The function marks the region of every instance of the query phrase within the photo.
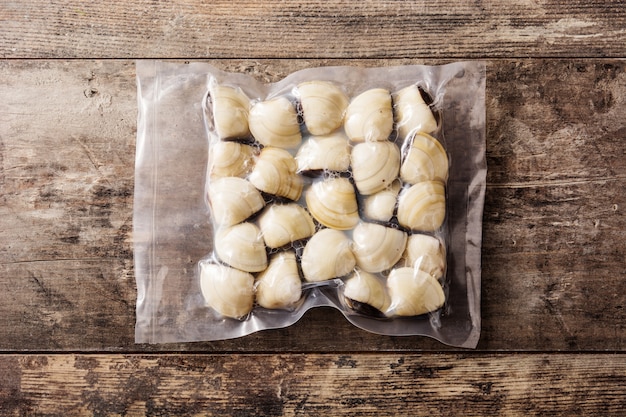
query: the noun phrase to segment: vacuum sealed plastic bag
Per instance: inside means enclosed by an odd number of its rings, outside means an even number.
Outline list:
[[[273,84],[264,84],[247,75],[223,72],[207,64],[176,64],[141,60],[137,64],[139,114],[137,140],[134,221],[135,271],[138,288],[136,342],[156,343],[218,340],[239,337],[265,329],[286,327],[296,322],[310,308],[327,305],[338,309],[353,324],[365,330],[386,335],[426,335],[452,346],[476,347],[480,332],[480,256],[485,177],[485,71],[483,62],[461,62],[438,66],[404,66],[383,68],[327,67],[300,70]]]

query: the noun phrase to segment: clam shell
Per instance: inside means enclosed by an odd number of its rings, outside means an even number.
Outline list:
[[[391,304],[387,312],[388,316],[415,316],[427,313],[432,312],[442,307],[445,301],[445,295],[439,282],[431,275],[423,271],[409,267],[403,267],[392,270],[387,279],[387,286],[391,300]]]
[[[266,249],[261,232],[257,226],[252,223],[245,222],[239,224],[218,230],[216,234],[214,243],[215,251],[220,260],[232,267],[243,271],[252,272],[258,272],[264,270],[267,266],[267,256]]]
[[[387,141],[359,143],[353,149],[351,155],[351,162],[353,177],[356,186],[360,193],[364,195],[369,195],[383,190],[392,184],[393,181],[398,177],[400,165],[400,152],[397,146],[393,142]]]
[[[253,307],[254,299],[254,278],[250,273],[242,271],[222,265],[202,262],[200,265],[200,284],[202,293],[207,305],[212,308],[220,314],[227,317],[242,319],[250,313]]]
[[[302,138],[296,110],[292,103],[285,97],[277,97],[269,100],[258,102],[252,106],[249,115],[249,128],[254,138],[260,143],[265,146],[272,146],[282,148],[295,148],[300,145]]]
[[[446,266],[446,251],[444,246],[438,238],[429,235],[421,234],[411,234],[408,239],[406,250],[403,256],[406,261],[406,265],[423,271],[438,279],[443,276]]]
[[[396,124],[399,136],[403,139],[407,138],[411,134],[419,132],[431,133],[437,129],[437,122],[429,106],[425,102],[421,94],[417,85],[411,85],[393,94],[394,104],[396,119]]]
[[[266,207],[259,217],[259,225],[266,245],[271,248],[277,248],[292,242],[312,236],[315,231],[315,225],[309,213],[300,205],[294,203],[292,204],[273,204]]]
[[[311,282],[322,281],[346,275],[354,268],[356,261],[351,249],[351,241],[343,232],[333,229],[322,229],[312,236],[304,248],[301,260],[301,265],[304,276],[306,280]]]
[[[304,171],[316,170],[343,171],[347,171],[350,165],[350,147],[347,137],[341,133],[335,133],[330,135],[320,136],[312,136],[307,139],[299,149],[295,158],[297,162],[299,172]]]
[[[410,184],[414,184],[419,182],[437,180],[445,183],[448,178],[448,169],[449,165],[447,153],[438,140],[431,136],[425,133],[417,133],[413,137],[400,170],[400,175],[403,181]]]
[[[339,177],[315,182],[308,190],[306,194],[306,201],[309,211],[316,220],[322,224],[328,227],[340,230],[348,230],[353,228],[359,221],[358,205],[354,188],[348,179]]]
[[[387,89],[377,88],[363,92],[352,100],[346,110],[344,128],[349,139],[354,142],[373,141],[383,141],[388,139],[392,132],[393,128],[393,116],[391,95]]]
[[[364,214],[367,218],[383,222],[387,222],[392,219],[397,202],[397,198],[401,187],[401,181],[397,179],[389,186],[383,190],[368,196],[364,199]]]
[[[249,98],[238,88],[214,84],[210,88],[210,96],[214,126],[217,135],[222,139],[247,138],[250,134],[248,120],[249,116],[250,102]]]
[[[385,312],[388,308],[390,304],[390,299],[387,293],[386,287],[382,280],[370,273],[357,269],[345,282],[343,289],[343,294],[349,305],[353,305],[352,301],[356,301],[360,303],[366,304],[374,308],[380,312]]]
[[[257,303],[262,307],[270,309],[281,309],[292,308],[300,300],[302,295],[301,283],[295,254],[292,250],[275,254],[271,257],[267,269],[259,273],[255,283]]]
[[[230,226],[241,222],[262,209],[265,204],[264,200],[260,192],[249,182],[244,179],[235,177],[225,177],[213,180],[209,183],[208,196],[212,217],[217,224],[223,226]]]
[[[254,169],[249,177],[249,181],[258,189],[266,193],[284,197],[295,201],[299,199],[301,195],[303,187],[303,180],[297,173],[297,164],[293,156],[287,151],[283,149],[272,147],[265,147],[261,152],[256,162]]]
[[[310,81],[298,85],[295,92],[300,98],[303,114],[305,124],[309,132],[314,135],[325,135],[330,133],[339,128],[342,124],[345,111],[348,105],[348,97],[339,87],[332,83],[323,81]]]
[[[446,206],[445,189],[444,184],[438,181],[428,181],[424,182],[420,182],[401,192],[398,201],[398,208],[397,215],[398,221],[401,225],[414,231],[433,232],[439,229],[442,225],[445,218],[446,210]]]
[[[239,177],[244,178],[250,173],[254,166],[254,160],[258,150],[254,147],[236,142],[229,142],[221,141],[214,144],[210,147],[209,158],[209,174],[211,178],[226,177]]]
[[[353,252],[355,256],[358,267],[367,272],[375,273],[389,269],[401,259],[402,255],[405,250],[407,241],[407,234],[401,230],[396,229],[377,224],[362,222],[357,225],[353,231]]]

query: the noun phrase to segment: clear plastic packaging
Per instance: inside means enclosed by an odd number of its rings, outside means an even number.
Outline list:
[[[350,322],[367,331],[387,335],[425,335],[452,346],[475,348],[480,334],[480,258],[485,177],[485,68],[483,62],[460,62],[439,66],[404,66],[380,68],[325,67],[300,70],[273,84],[264,84],[247,75],[224,72],[204,63],[180,64],[138,60],[137,69],[139,111],[137,141],[134,219],[135,274],[138,288],[136,342],[153,343],[220,340],[238,337],[265,329],[286,327],[296,322],[310,308],[327,305],[339,309]]]

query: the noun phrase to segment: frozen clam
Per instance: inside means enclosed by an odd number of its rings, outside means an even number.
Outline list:
[[[448,178],[448,159],[446,151],[437,139],[425,133],[416,133],[411,141],[411,145],[408,149],[400,170],[400,175],[403,181],[410,184],[432,180],[440,181],[445,183]]]
[[[391,300],[391,304],[387,312],[388,316],[414,316],[432,312],[442,307],[445,301],[445,296],[442,287],[436,278],[421,270],[409,267],[403,267],[392,270],[387,279],[387,286]]]
[[[252,134],[258,142],[265,146],[273,146],[283,148],[296,148],[301,142],[302,138],[298,121],[298,116],[294,105],[285,97],[278,97],[265,101],[259,102],[253,105],[250,111],[249,118],[249,127]]]
[[[377,88],[363,92],[352,100],[346,110],[344,125],[346,133],[350,140],[354,142],[373,141],[383,141],[388,139],[392,132],[393,128],[393,116],[391,95],[387,89]]]
[[[210,147],[209,158],[209,175],[214,178],[219,177],[245,177],[252,169],[254,165],[254,160],[256,153],[256,148],[248,145],[235,142],[229,142],[221,141],[215,143]]]
[[[444,184],[438,181],[427,181],[420,182],[401,192],[398,201],[398,206],[397,215],[398,221],[401,225],[414,231],[433,232],[441,227],[445,218],[446,210],[446,201]]]
[[[252,223],[245,222],[239,224],[218,230],[215,237],[215,252],[221,261],[237,269],[249,272],[258,272],[264,270],[267,266],[267,256],[266,249],[261,232],[257,226]]]
[[[370,273],[357,269],[345,282],[343,293],[346,302],[354,310],[370,315],[378,316],[387,310],[390,304],[390,300],[384,283],[376,276]],[[376,309],[371,312],[371,308]]]
[[[401,188],[401,181],[397,179],[389,186],[383,190],[365,197],[364,202],[364,214],[367,218],[384,222],[390,221],[393,216],[397,201],[398,194]]]
[[[200,265],[201,270],[200,279],[201,291],[205,300],[207,305],[215,310],[220,314],[227,317],[241,319],[251,312],[254,301],[254,277],[250,273],[218,264],[201,262]]]
[[[377,224],[364,222],[358,224],[353,231],[353,250],[356,260],[357,266],[365,271],[374,273],[383,271],[389,269],[401,259],[402,255],[405,250],[407,241],[407,234],[401,230],[396,229]]]
[[[359,221],[358,205],[354,188],[348,179],[340,177],[326,179],[314,183],[308,190],[306,194],[306,201],[308,209],[314,218],[319,222],[328,227],[340,230],[348,230],[353,228]]]
[[[271,248],[277,248],[292,242],[312,236],[315,231],[315,225],[309,213],[301,206],[292,202],[291,204],[273,204],[266,207],[259,217],[259,225],[264,239],[267,246]]]
[[[354,147],[351,154],[351,161],[353,177],[357,188],[362,195],[369,195],[385,189],[398,177],[400,165],[400,152],[397,146],[393,142],[387,141],[359,143]]]
[[[262,307],[270,309],[281,309],[293,307],[300,299],[302,295],[301,283],[295,254],[292,250],[275,254],[271,258],[267,269],[259,273],[255,283],[257,303]]]
[[[343,232],[332,229],[322,229],[312,236],[304,248],[301,260],[301,265],[304,277],[308,281],[312,282],[321,281],[343,276],[349,273],[355,266],[356,261],[351,249],[351,241]]]
[[[320,170],[339,171],[347,171],[350,165],[350,149],[347,137],[340,133],[333,133],[333,134],[321,136],[311,136],[299,149],[295,158],[297,162],[299,172],[304,171]]]
[[[311,81],[299,84],[296,88],[296,94],[299,95],[303,113],[304,122],[309,132],[314,135],[325,135],[330,133],[340,127],[343,121],[344,113],[348,105],[348,98],[344,92],[337,86],[329,82],[319,81]]]
[[[293,156],[287,151],[283,149],[272,147],[266,147],[261,152],[256,162],[254,169],[249,177],[249,181],[257,188],[263,192],[287,198],[294,201],[298,200],[302,194],[303,184],[302,178],[297,173],[297,164]]]
[[[422,270],[437,279],[443,276],[446,266],[446,253],[445,248],[441,241],[435,237],[423,234],[413,234],[408,238],[407,247],[404,256],[407,266]]]
[[[261,194],[251,183],[244,179],[236,177],[225,177],[212,180],[209,185],[208,197],[214,221],[219,225],[224,226],[230,226],[241,222],[262,209],[265,205],[264,200]]]
[[[417,85],[411,85],[399,91],[393,95],[396,119],[397,129],[400,136],[403,139],[407,137],[412,133],[419,132],[431,133],[437,129],[437,122],[429,106],[424,100],[420,91]]]
[[[210,88],[210,97],[214,124],[217,135],[222,139],[246,138],[250,135],[248,120],[249,116],[250,100],[240,89],[228,86],[214,84]]]

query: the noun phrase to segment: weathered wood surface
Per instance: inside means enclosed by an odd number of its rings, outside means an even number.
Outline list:
[[[21,0],[0,2],[0,58],[127,58],[148,57],[171,58],[336,58],[409,57],[413,58],[552,57],[625,57],[626,6],[622,0],[526,1],[482,0],[472,2],[447,0],[435,2],[361,1],[348,4],[340,0],[320,2],[249,1],[168,1],[138,0],[130,2],[117,2],[113,7],[107,2]]]
[[[441,344],[415,337],[380,337],[354,328],[332,309],[311,310],[298,324],[286,329],[268,331],[232,341],[178,345],[138,346],[133,343],[135,292],[132,258],[132,208],[136,103],[134,62],[122,60],[69,61],[19,60],[0,62],[0,283],[0,349],[7,351],[94,351],[177,350],[273,352],[326,352],[446,349]],[[488,181],[484,219],[482,298],[483,330],[479,350],[625,350],[626,254],[626,153],[626,62],[622,60],[489,60],[487,102]],[[265,81],[274,81],[297,69],[320,65],[392,65],[416,62],[408,60],[216,60],[211,63],[223,69],[249,73]]]
[[[296,416],[397,416],[418,415],[441,416],[584,416],[588,415],[621,416],[626,408],[626,356],[610,354],[580,355],[547,354],[491,355],[371,355],[367,354],[233,355],[65,355],[5,355],[0,357],[0,409],[4,416],[40,415],[51,416],[104,415],[141,416],[186,415],[271,416],[275,415]]]

